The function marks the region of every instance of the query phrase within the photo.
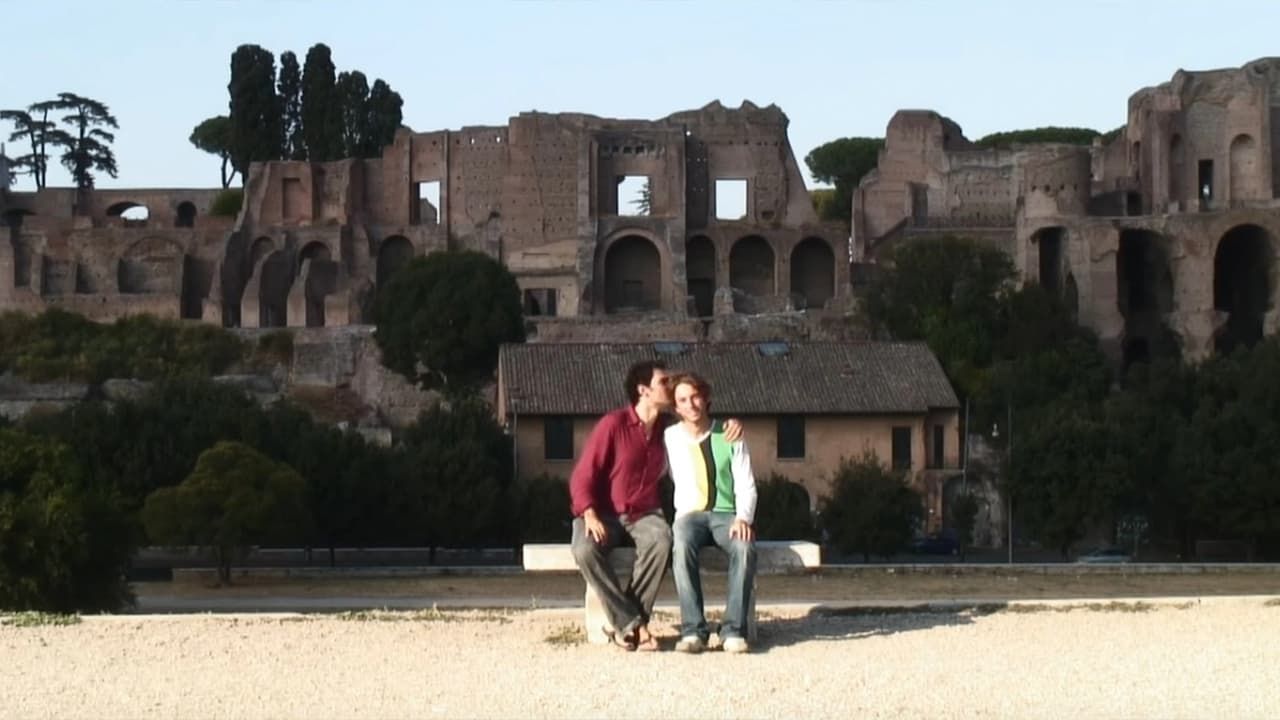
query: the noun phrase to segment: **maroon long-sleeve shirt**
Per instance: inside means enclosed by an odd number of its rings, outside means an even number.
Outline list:
[[[665,450],[662,431],[665,423],[660,416],[649,434],[631,405],[611,412],[602,417],[591,433],[570,478],[571,511],[575,517],[583,514],[587,508],[594,508],[597,514],[616,517],[621,515],[638,516],[661,508],[661,500],[659,480],[666,467]]]

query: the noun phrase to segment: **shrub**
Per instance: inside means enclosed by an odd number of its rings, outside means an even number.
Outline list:
[[[803,486],[775,472],[767,480],[757,483],[758,500],[754,526],[760,539],[787,540],[813,539],[816,535],[808,493]]]
[[[923,507],[920,496],[905,484],[901,475],[888,470],[874,454],[867,453],[859,460],[842,459],[833,479],[831,496],[822,502],[822,525],[831,543],[843,553],[861,553],[866,562],[872,554],[888,558],[906,545],[923,514]]]
[[[221,191],[214,199],[210,206],[209,215],[219,217],[237,217],[243,204],[243,189],[229,188]]]
[[[245,556],[250,545],[275,541],[295,541],[304,536],[310,521],[306,505],[306,486],[301,476],[289,466],[275,462],[247,445],[237,442],[220,442],[200,455],[194,472],[178,486],[157,490],[148,497],[141,514],[150,536],[162,543],[203,545],[215,548],[220,584],[229,584],[232,559]]]
[[[523,489],[523,501],[521,505],[521,540],[526,543],[565,542],[570,538],[572,518],[570,512],[571,502],[566,479],[544,473],[530,481]]]
[[[78,611],[113,611],[133,601],[124,576],[133,547],[133,527],[115,502],[112,492],[89,485],[67,448],[56,441],[13,430],[0,430],[0,609],[64,613]]]

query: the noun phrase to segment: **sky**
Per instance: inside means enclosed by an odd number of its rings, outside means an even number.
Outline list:
[[[845,136],[882,136],[892,113],[901,108],[930,108],[953,118],[971,140],[996,131],[1055,125],[1112,129],[1124,123],[1128,97],[1138,89],[1168,81],[1175,71],[1236,67],[1263,56],[1280,55],[1280,3],[1275,0],[1079,0],[1051,3],[943,0],[751,1],[632,2],[627,0],[498,2],[494,0],[347,1],[118,0],[23,2],[0,0],[4,61],[0,74],[0,108],[22,108],[68,90],[107,103],[121,125],[114,145],[120,177],[98,177],[98,187],[218,187],[220,162],[189,144],[190,130],[205,118],[227,112],[230,54],[240,44],[259,44],[277,55],[291,49],[301,60],[310,46],[321,41],[331,47],[336,68],[386,80],[404,99],[404,123],[417,131],[503,124],[522,111],[583,112],[605,117],[655,119],[718,99],[727,106],[776,104],[789,116],[792,148],[811,187],[803,156],[819,144]],[[50,186],[70,185],[70,176],[60,166],[49,171]],[[14,189],[34,190],[30,177],[22,176]],[[0,122],[1,140],[12,127]],[[27,151],[11,145],[8,156]]]

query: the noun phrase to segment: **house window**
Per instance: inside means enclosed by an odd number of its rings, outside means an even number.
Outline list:
[[[909,470],[912,464],[911,457],[911,428],[907,426],[892,427],[892,466],[894,470]]]
[[[780,415],[777,419],[777,457],[781,459],[792,458],[805,458],[805,430],[804,417],[800,415]]]
[[[945,433],[944,426],[936,423],[932,428],[931,460],[930,465],[931,468],[940,468],[944,467],[945,459]]]
[[[573,425],[572,418],[567,416],[549,416],[544,419],[544,460],[572,460],[574,456],[573,437]]]

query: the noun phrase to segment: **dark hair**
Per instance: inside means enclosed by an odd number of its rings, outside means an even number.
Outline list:
[[[625,388],[630,404],[635,405],[639,399],[638,386],[651,384],[654,370],[666,370],[666,364],[659,360],[645,360],[633,364],[628,370],[625,381]]]
[[[672,378],[670,382],[670,387],[674,394],[675,387],[683,384],[691,386],[700,394],[705,401],[709,403],[711,396],[711,387],[708,381],[700,375],[693,373],[681,373]]]

